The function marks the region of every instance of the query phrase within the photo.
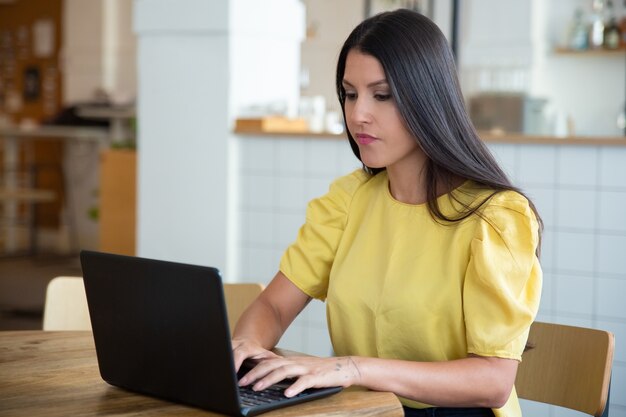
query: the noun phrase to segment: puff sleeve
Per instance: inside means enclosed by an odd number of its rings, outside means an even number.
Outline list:
[[[474,236],[471,242],[470,257],[463,288],[464,308],[468,353],[484,356],[494,356],[520,360],[527,339],[530,326],[536,315],[539,305],[542,281],[542,274],[538,259],[535,253],[538,243],[538,223],[526,199],[516,192],[504,192],[493,197],[483,212],[483,216],[478,222]]]
[[[310,202],[307,207],[305,224],[300,228],[296,241],[287,248],[280,262],[280,271],[309,296],[322,300],[326,298],[329,276],[338,246],[346,226],[350,204],[355,191],[369,178],[362,170],[357,170],[351,174],[335,180],[331,185],[327,194]]]

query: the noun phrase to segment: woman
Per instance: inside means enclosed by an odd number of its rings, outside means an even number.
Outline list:
[[[284,393],[290,397],[309,387],[361,385],[373,390],[392,391],[400,397],[407,415],[431,415],[435,406],[439,416],[521,416],[513,385],[530,326],[538,309],[542,274],[537,256],[541,223],[532,203],[513,187],[478,137],[466,113],[451,52],[441,31],[428,18],[405,9],[370,17],[355,28],[346,41],[337,60],[337,89],[352,149],[363,164],[363,169],[334,181],[328,194],[309,203],[306,222],[282,258],[279,271],[267,288],[241,318],[233,334],[233,348],[237,369],[247,357],[260,361],[239,383],[260,390],[286,377],[298,378]],[[281,358],[270,352],[288,326],[313,297],[326,301],[328,325],[336,358]]]

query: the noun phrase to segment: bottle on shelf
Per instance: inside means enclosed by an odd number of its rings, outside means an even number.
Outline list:
[[[602,48],[604,44],[604,28],[605,28],[603,16],[604,0],[592,0],[592,12],[590,17],[591,21],[589,29],[589,48],[595,49],[596,48]]]
[[[615,50],[620,48],[621,38],[621,32],[618,24],[617,17],[613,8],[612,0],[607,0],[607,4],[608,18],[607,22],[604,28],[603,39],[603,45],[605,49]]]
[[[573,20],[571,24],[568,36],[567,47],[576,50],[584,50],[588,48],[588,34],[587,27],[584,21],[584,14],[582,8],[577,8],[575,11]]]
[[[622,49],[626,49],[626,0],[623,0],[622,10],[622,14],[619,25],[621,34],[620,46]]]

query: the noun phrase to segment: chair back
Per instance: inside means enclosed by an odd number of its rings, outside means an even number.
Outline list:
[[[52,279],[47,287],[44,311],[43,330],[91,330],[91,325],[85,291],[82,277],[68,277],[64,276]],[[223,286],[231,334],[238,319],[248,306],[264,289],[263,285],[256,283],[225,283]]]
[[[230,331],[232,333],[236,324],[240,317],[246,309],[258,296],[263,291],[264,287],[262,284],[256,283],[226,283],[223,285]]]
[[[76,277],[60,276],[52,279],[47,286],[43,319],[43,330],[91,330],[91,326],[85,291],[82,277]]]
[[[535,322],[531,327],[528,342],[528,350],[524,352],[517,374],[515,386],[519,397],[525,399],[559,406],[579,411],[594,416],[603,416],[607,405],[614,348],[614,336],[610,332],[594,329],[539,322]]]

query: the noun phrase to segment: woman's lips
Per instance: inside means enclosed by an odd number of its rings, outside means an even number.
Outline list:
[[[367,134],[356,134],[356,138],[358,143],[362,145],[367,145],[379,139],[375,137]]]

